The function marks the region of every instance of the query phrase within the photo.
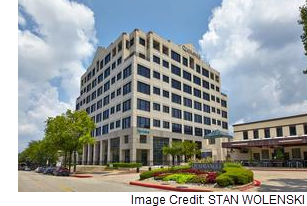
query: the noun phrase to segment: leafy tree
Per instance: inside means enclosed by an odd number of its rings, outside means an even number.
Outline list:
[[[19,154],[19,163],[25,162],[29,165],[46,165],[48,161],[48,165],[55,163],[55,162],[57,158],[57,154],[56,150],[54,150],[52,146],[48,144],[45,140],[40,140],[38,141],[31,141],[28,146],[24,151]]]
[[[71,140],[69,146],[68,145],[69,151],[68,149],[69,155],[69,169],[70,171],[72,153],[74,156],[74,173],[76,170],[76,155],[79,149],[80,150],[81,150],[84,144],[94,144],[96,139],[91,136],[91,131],[95,129],[96,128],[95,124],[91,118],[84,110],[72,112],[73,111],[69,110],[65,113],[68,119],[69,125],[69,132],[68,130],[69,139]]]
[[[178,155],[181,155],[182,147],[182,142],[173,141],[171,146],[164,146],[162,149],[164,155],[170,155],[172,156],[173,164],[174,166],[174,157]]]
[[[187,158],[186,159],[193,156],[193,155],[200,154],[200,150],[198,147],[197,143],[189,141],[185,141],[183,142],[173,142],[171,147],[167,146],[163,147],[163,154],[169,154],[173,157],[177,155],[183,155]]]
[[[183,147],[182,152],[182,154],[186,157],[184,158],[189,158],[193,156],[194,155],[200,154],[200,149],[198,147],[197,143],[189,141],[184,141],[182,147]]]
[[[64,165],[66,165],[66,159],[68,155],[68,159],[69,171],[71,168],[72,155],[74,155],[74,171],[76,171],[76,153],[81,150],[84,144],[94,144],[95,140],[91,135],[91,131],[95,129],[95,124],[85,111],[77,111],[73,112],[68,109],[66,113],[61,115],[54,118],[49,117],[46,122],[46,126],[45,135],[48,140],[59,150],[61,150],[64,154]]]

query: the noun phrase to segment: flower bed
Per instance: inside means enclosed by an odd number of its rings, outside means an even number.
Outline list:
[[[224,167],[222,172],[211,172],[200,170],[190,168],[190,166],[178,166],[167,168],[162,168],[144,172],[139,175],[141,180],[150,178],[154,177],[154,180],[167,181],[174,181],[180,184],[187,183],[201,184],[202,185],[209,184],[213,184],[217,183],[218,186],[225,187],[231,185],[241,185],[249,183],[253,181],[253,173],[251,170],[244,168],[241,164],[235,163],[225,163]]]

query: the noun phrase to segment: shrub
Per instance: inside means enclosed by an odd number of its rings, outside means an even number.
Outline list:
[[[189,169],[191,167],[189,166],[172,166],[174,167],[166,168],[162,168],[156,169],[149,171],[142,172],[140,175],[140,178],[141,180],[153,177],[154,176],[159,174],[168,172],[173,173],[177,172],[181,170]]]
[[[140,175],[140,178],[141,180],[153,177],[155,173],[159,173],[168,172],[169,169],[167,168],[159,168],[161,169],[156,169],[154,170],[142,172]]]
[[[228,163],[224,163],[224,168],[231,168],[229,167],[234,168],[243,168],[241,164],[242,163],[236,162],[226,162]]]
[[[232,178],[230,177],[225,173],[221,175],[216,178],[216,181],[219,186],[225,187],[230,185],[234,185],[234,182]]]
[[[197,175],[190,174],[186,174],[178,173],[179,174],[175,174],[169,175],[163,178],[163,181],[171,181],[169,180],[175,181],[180,184],[182,184],[188,182],[194,177]]]
[[[174,166],[170,168],[171,169],[169,170],[174,172],[180,170],[184,170],[189,169],[192,167],[189,165],[184,165],[182,166]]]
[[[142,164],[140,163],[112,163],[113,167],[116,168],[138,168],[142,166]],[[108,168],[109,166],[111,164],[108,164]]]
[[[191,183],[196,183],[203,184],[207,183],[207,174],[199,174],[201,175],[197,175],[193,177],[193,178],[188,181]]]
[[[239,185],[246,184],[253,181],[253,172],[250,170],[242,167],[238,167],[234,166],[236,167],[225,167],[223,170],[224,173],[219,176],[218,177],[216,181],[220,186],[225,186],[236,184],[234,185]],[[232,180],[230,182],[228,179],[228,178]],[[228,180],[225,180],[226,179]],[[227,184],[228,182],[228,185]]]
[[[209,172],[207,175],[207,177],[206,182],[211,183],[215,183],[216,182],[217,174],[216,172]]]
[[[198,175],[201,174],[207,174],[208,172],[200,170],[194,169],[189,168],[191,169],[186,169],[177,171],[177,172],[182,173],[190,173]]]
[[[161,180],[167,176],[170,175],[174,174],[172,173],[157,173],[155,174],[154,175],[154,179],[157,180]]]

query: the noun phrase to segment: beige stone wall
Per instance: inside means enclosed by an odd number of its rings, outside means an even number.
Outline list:
[[[282,127],[283,135],[285,137],[290,135],[289,128],[289,126],[295,125],[296,127],[297,135],[304,135],[304,125],[307,124],[307,114],[304,115],[294,116],[290,118],[285,118],[273,120],[269,120],[261,122],[250,123],[238,125],[234,125],[234,139],[232,140],[236,141],[243,140],[243,131],[248,131],[248,134],[249,140],[253,140],[253,130],[258,130],[259,132],[259,139],[265,139],[264,136],[264,130],[269,127],[270,131],[271,138],[277,137],[276,128],[278,127]]]

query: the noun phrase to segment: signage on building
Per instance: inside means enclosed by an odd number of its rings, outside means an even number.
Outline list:
[[[137,132],[140,134],[149,134],[149,130],[143,129],[137,129]]]
[[[223,163],[218,162],[216,163],[192,163],[192,168],[194,169],[208,171],[216,171],[214,172],[222,171],[223,167]]]
[[[200,55],[188,48],[184,45],[182,45],[182,49],[186,52],[199,59],[200,59]]]

